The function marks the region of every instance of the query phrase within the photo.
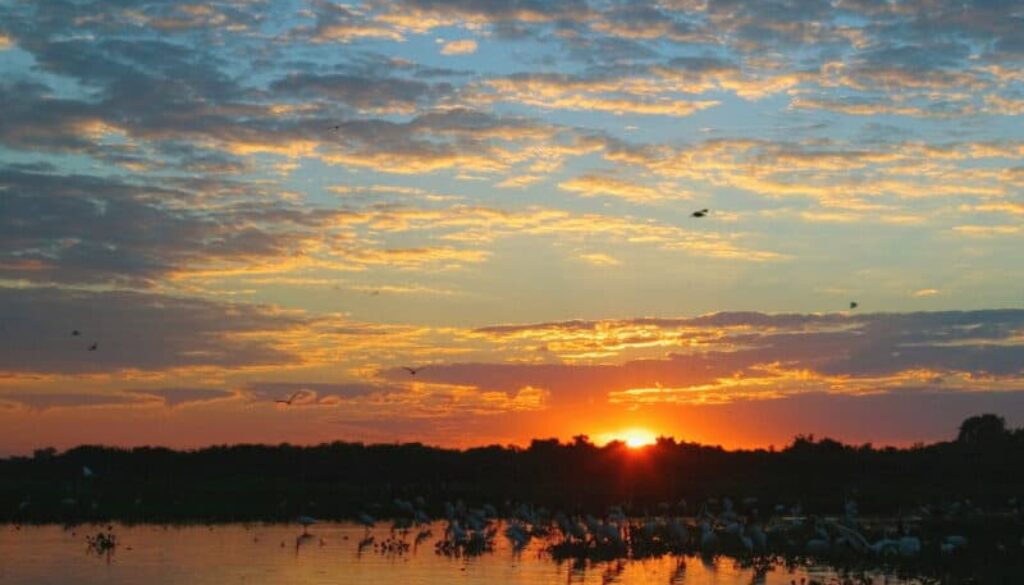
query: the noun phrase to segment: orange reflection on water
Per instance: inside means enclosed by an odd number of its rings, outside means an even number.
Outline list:
[[[156,525],[112,527],[120,544],[109,560],[87,553],[85,537],[106,528],[101,526],[80,526],[68,531],[58,526],[0,526],[0,582],[9,585],[60,583],[124,585],[142,583],[157,585],[293,584],[314,585],[353,583],[372,585],[427,585],[455,583],[474,585],[563,585],[648,584],[787,585],[794,579],[813,576],[825,581],[835,574],[826,570],[789,570],[781,566],[759,577],[733,559],[670,556],[644,560],[592,562],[556,561],[543,551],[547,542],[535,539],[523,551],[515,552],[507,540],[499,535],[494,552],[474,557],[453,558],[435,554],[434,543],[445,530],[439,522],[432,527],[434,537],[402,554],[382,554],[367,546],[360,554],[357,543],[369,534],[363,527],[347,524],[314,524],[309,530],[311,537],[299,539],[303,529],[296,525],[239,525],[166,527]],[[379,542],[390,535],[389,528],[379,527],[369,532]]]

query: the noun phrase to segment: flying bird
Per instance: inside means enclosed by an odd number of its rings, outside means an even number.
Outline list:
[[[340,130],[342,127],[341,123],[336,125],[334,125],[327,127],[327,129],[332,130]]]
[[[850,311],[851,310],[853,310],[857,308],[859,303],[852,301],[849,304]]]
[[[96,351],[98,348],[98,342],[94,342],[88,347],[88,351]]]
[[[73,336],[80,336],[80,331],[76,329],[71,332],[72,337]]]
[[[707,209],[700,209],[702,210],[695,211],[691,213],[691,217],[696,218],[702,218],[706,216],[709,212],[709,210]]]
[[[412,375],[415,375],[420,371],[426,367],[427,366],[422,366],[417,368],[405,367],[401,368],[407,371]]]
[[[276,403],[284,404],[290,406],[296,397],[301,396],[301,391],[292,394],[289,398],[285,399],[276,399],[275,402]]]

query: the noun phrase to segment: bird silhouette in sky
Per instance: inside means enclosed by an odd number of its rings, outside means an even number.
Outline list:
[[[407,371],[412,375],[415,375],[425,367],[426,366],[422,366],[418,368],[405,367],[401,368]]]
[[[707,209],[700,209],[702,210],[695,211],[691,213],[691,217],[698,218],[702,218],[706,216],[709,212],[709,210]]]
[[[336,125],[334,125],[327,127],[327,129],[332,130],[340,130],[342,127],[341,123]]]
[[[851,310],[853,310],[857,308],[859,303],[852,301],[849,304],[850,311]]]
[[[292,394],[289,398],[285,399],[276,399],[274,403],[284,404],[290,406],[296,397],[297,397],[301,394],[301,390],[300,392],[296,392]]]
[[[71,332],[72,337],[73,336],[80,336],[80,331],[76,329]]]
[[[98,342],[94,342],[88,347],[88,351],[96,351],[98,348]]]

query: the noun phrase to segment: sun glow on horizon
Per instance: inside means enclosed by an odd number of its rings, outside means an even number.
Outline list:
[[[616,441],[621,441],[628,447],[632,449],[636,449],[654,444],[656,441],[656,435],[652,432],[646,429],[640,428],[630,428],[622,431],[607,433],[602,437],[605,443]]]

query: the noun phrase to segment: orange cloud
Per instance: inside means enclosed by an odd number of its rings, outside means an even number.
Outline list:
[[[471,39],[462,39],[447,42],[442,46],[441,53],[443,55],[465,55],[475,53],[478,46],[476,41]]]

